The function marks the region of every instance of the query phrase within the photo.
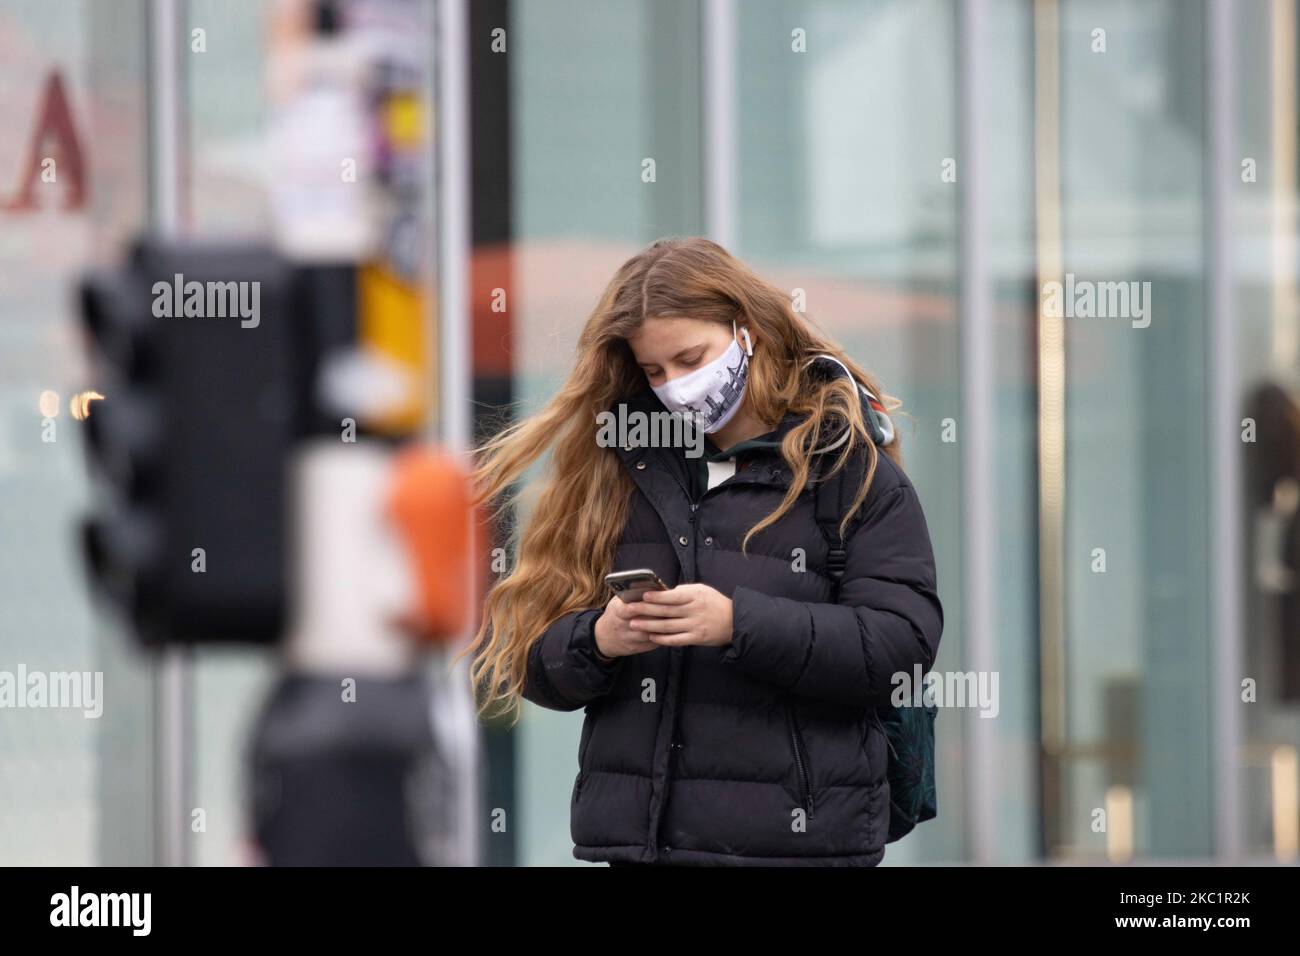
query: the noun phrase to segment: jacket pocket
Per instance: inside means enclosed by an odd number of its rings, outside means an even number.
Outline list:
[[[815,794],[812,784],[812,771],[808,761],[807,750],[798,725],[794,702],[786,698],[785,705],[785,713],[791,750],[795,765],[801,797],[805,809],[810,820],[814,815]]]

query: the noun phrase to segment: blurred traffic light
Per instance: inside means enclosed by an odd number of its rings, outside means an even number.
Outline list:
[[[124,612],[146,645],[208,641],[271,642],[278,638],[286,616],[289,547],[286,538],[286,467],[299,416],[299,384],[293,361],[293,271],[266,246],[190,245],[146,240],[138,243],[124,268],[90,275],[81,289],[82,313],[92,341],[99,399],[86,408],[92,462],[104,479],[98,513],[84,526],[85,547],[92,577]]]

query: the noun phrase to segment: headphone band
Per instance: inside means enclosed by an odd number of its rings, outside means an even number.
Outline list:
[[[804,364],[805,369],[818,359],[827,359],[838,365],[857,386],[866,399],[866,423],[873,442],[879,446],[889,445],[894,440],[894,431],[893,424],[882,404],[874,394],[855,378],[846,365],[835,356],[824,353],[819,353],[810,357]],[[819,450],[828,451],[837,448],[847,440],[848,435],[847,431],[835,443]]]

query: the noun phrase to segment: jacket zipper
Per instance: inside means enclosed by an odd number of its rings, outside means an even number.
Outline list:
[[[794,717],[793,706],[788,700],[786,706],[787,721],[789,728],[795,762],[803,789],[803,793],[809,818],[812,819],[814,815],[814,799],[810,779],[810,773],[805,759],[801,740]]]
[[[670,467],[667,470],[682,491],[684,496],[690,504],[690,522],[692,526],[692,540],[694,536],[696,513],[700,503],[691,499],[690,491]],[[666,785],[660,817],[654,833],[649,836],[650,844],[657,856],[659,850],[661,837],[660,832],[666,817],[667,798],[668,794]],[[678,747],[678,743],[675,739],[671,739],[669,744],[670,750],[668,772],[670,780],[674,770],[674,752]],[[683,654],[681,669],[678,676],[678,681],[684,684],[686,656]],[[678,715],[674,714],[674,725],[676,725]],[[664,847],[665,852],[671,852],[671,848]],[[581,793],[581,781],[578,792]],[[693,547],[696,542],[692,541]]]

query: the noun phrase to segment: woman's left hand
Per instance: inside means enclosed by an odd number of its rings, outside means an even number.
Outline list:
[[[647,591],[640,600],[629,605],[634,617],[629,626],[646,634],[647,639],[664,646],[700,645],[705,646],[726,646],[732,642],[732,601],[717,590],[705,584],[689,583],[664,591]]]

